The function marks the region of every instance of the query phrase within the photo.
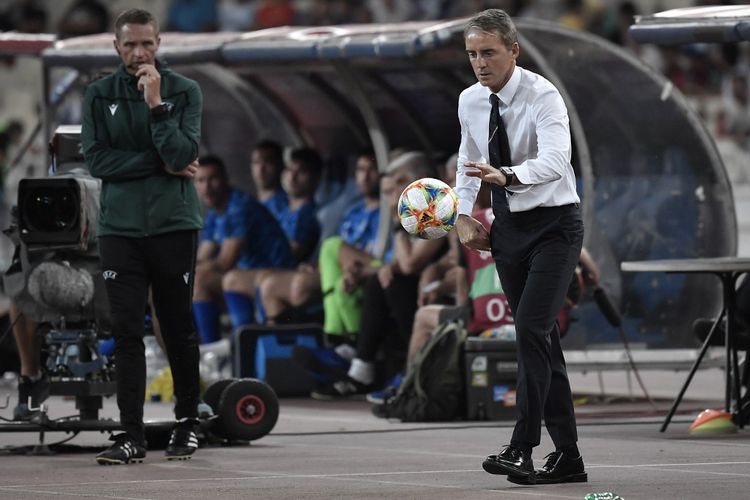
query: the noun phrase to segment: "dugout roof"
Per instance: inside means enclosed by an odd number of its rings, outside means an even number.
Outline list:
[[[732,5],[730,6],[690,7],[673,9],[647,16],[638,16],[635,24],[630,29],[630,33],[634,40],[640,43],[652,43],[668,45],[699,43],[734,43],[750,40],[750,5]]]

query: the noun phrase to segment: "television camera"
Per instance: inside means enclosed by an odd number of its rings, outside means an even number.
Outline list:
[[[14,244],[14,254],[10,266],[2,278],[2,288],[24,315],[38,324],[46,360],[42,367],[50,380],[50,395],[75,396],[77,418],[49,419],[44,403],[35,409],[31,421],[7,421],[0,423],[0,431],[40,432],[39,453],[47,452],[43,443],[45,431],[79,432],[83,430],[116,431],[121,429],[118,421],[98,418],[104,399],[116,393],[113,348],[106,291],[99,263],[96,240],[96,222],[99,210],[100,180],[92,177],[85,165],[80,142],[80,126],[61,126],[55,131],[50,147],[52,162],[49,177],[20,180],[17,205],[13,211],[11,227],[4,232]],[[261,381],[250,379],[223,379],[210,384],[202,398],[211,407],[215,415],[200,421],[204,437],[245,441],[258,439],[271,431],[278,417],[278,401],[272,389]],[[166,445],[173,421],[146,421],[146,434],[150,445]]]

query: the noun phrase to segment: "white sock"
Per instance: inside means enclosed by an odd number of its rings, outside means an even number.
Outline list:
[[[340,344],[334,348],[334,352],[342,358],[348,361],[352,361],[356,355],[356,350],[351,346],[347,344]]]
[[[375,373],[375,368],[373,363],[364,361],[358,358],[353,358],[350,368],[348,372],[348,376],[357,381],[365,385],[369,385],[373,382]]]

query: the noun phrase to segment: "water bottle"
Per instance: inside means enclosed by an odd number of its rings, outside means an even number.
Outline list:
[[[200,345],[200,375],[203,382],[209,385],[214,382],[222,379],[231,378],[231,361],[230,356],[231,348],[231,344],[228,338],[224,338],[214,342]]]
[[[500,340],[511,341],[515,341],[516,337],[515,324],[506,324],[492,329],[483,333],[481,337],[486,337]]]
[[[154,336],[144,336],[144,342],[146,365],[146,378],[148,383],[159,374],[160,370],[164,368],[167,364],[166,358],[162,350]]]

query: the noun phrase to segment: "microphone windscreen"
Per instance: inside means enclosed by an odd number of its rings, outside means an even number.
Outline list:
[[[61,312],[77,312],[90,303],[94,295],[94,286],[93,279],[90,273],[83,269],[76,269],[65,263],[49,262],[43,262],[33,269],[28,278],[28,292],[42,306]]]

